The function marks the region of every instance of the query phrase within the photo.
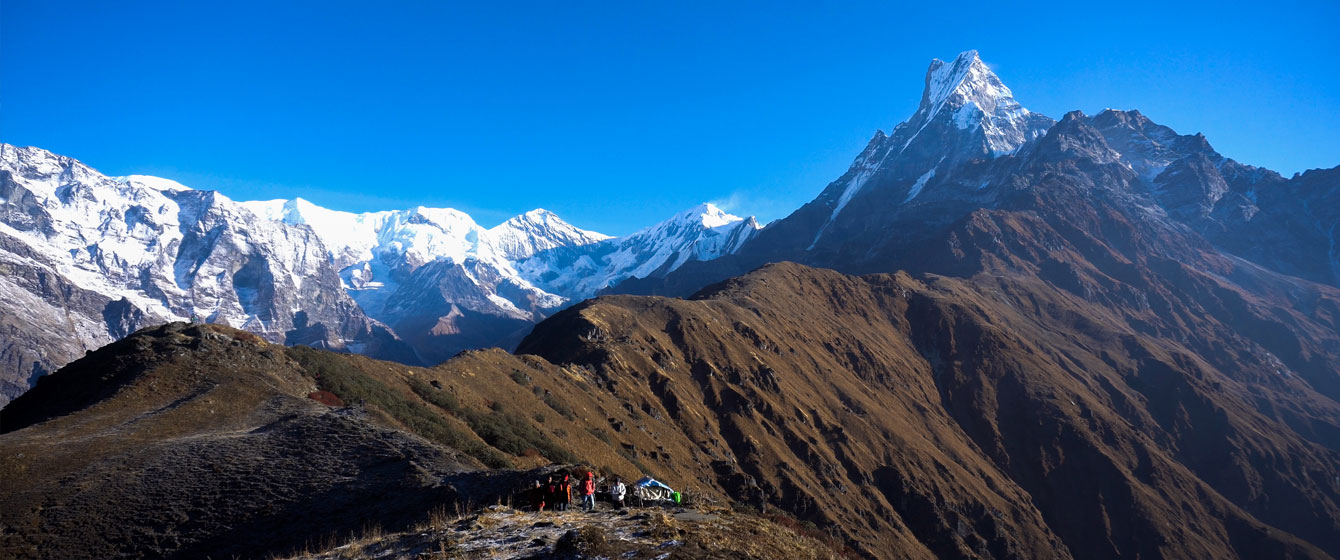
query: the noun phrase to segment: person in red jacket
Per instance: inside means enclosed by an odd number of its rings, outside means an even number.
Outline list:
[[[595,481],[593,472],[588,471],[582,485],[583,499],[583,503],[584,509],[588,512],[594,511],[596,507],[595,500]]]

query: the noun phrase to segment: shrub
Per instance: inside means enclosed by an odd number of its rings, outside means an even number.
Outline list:
[[[232,333],[232,337],[236,340],[249,343],[260,346],[264,346],[268,343],[261,337],[249,331],[239,330]]]
[[[520,385],[528,385],[532,379],[528,375],[524,373],[517,369],[513,369],[510,375],[511,379],[515,382]]]
[[[600,428],[588,427],[587,431],[592,435],[603,442],[612,446],[613,442],[608,432]]]
[[[458,414],[461,409],[459,402],[455,395],[450,392],[436,388],[431,385],[420,380],[411,378],[409,384],[412,390],[423,399],[436,406],[453,414]]]
[[[575,420],[575,415],[570,407],[566,403],[556,396],[551,393],[544,395],[543,402],[553,410],[570,421]]]
[[[463,418],[480,437],[495,448],[514,455],[521,455],[528,449],[536,449],[547,458],[554,461],[568,463],[577,462],[576,457],[570,452],[556,444],[538,429],[521,418],[498,410],[485,413],[468,410]]]

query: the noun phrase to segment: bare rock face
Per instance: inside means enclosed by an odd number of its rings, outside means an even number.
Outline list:
[[[62,277],[44,256],[11,237],[0,234],[0,255],[6,257],[0,264],[0,288],[4,302],[0,307],[0,364],[6,374],[0,377],[0,402],[5,402],[27,390],[38,378],[86,351],[112,340],[106,312],[110,309],[115,328],[120,329],[125,323],[138,321],[137,313],[102,294],[81,288]]]

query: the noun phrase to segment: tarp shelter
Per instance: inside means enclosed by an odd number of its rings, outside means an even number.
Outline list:
[[[634,484],[632,491],[632,495],[644,501],[677,501],[674,499],[676,493],[671,487],[648,476],[645,476]]]

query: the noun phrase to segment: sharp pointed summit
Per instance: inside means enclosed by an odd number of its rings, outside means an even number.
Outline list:
[[[932,115],[946,105],[956,109],[972,105],[985,112],[994,112],[998,104],[1018,104],[1013,99],[1011,92],[981,59],[976,50],[963,52],[951,62],[933,59],[927,71],[926,82],[918,115],[927,114]]]
[[[899,199],[908,204],[918,198],[941,171],[972,160],[991,159],[1013,154],[1028,142],[1042,137],[1056,121],[1028,110],[1015,100],[1011,91],[983,61],[974,49],[960,54],[950,62],[933,59],[927,71],[920,105],[913,115],[895,127],[889,136],[878,131],[842,178],[830,185],[818,198],[829,213],[811,239],[808,249],[814,249],[833,224],[856,197],[879,185],[905,190]]]
[[[971,138],[972,155],[993,157],[1012,153],[1029,140],[1041,136],[1054,121],[1044,116],[1030,112],[1014,99],[1012,92],[982,60],[976,50],[960,53],[951,63],[934,58],[928,68],[920,106],[915,114],[895,130],[895,135],[905,137],[899,151],[905,151],[928,131],[965,131]]]

